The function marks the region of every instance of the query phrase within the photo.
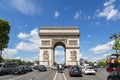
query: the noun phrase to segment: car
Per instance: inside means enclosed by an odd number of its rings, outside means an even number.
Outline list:
[[[39,66],[38,70],[41,71],[47,71],[47,68],[43,65],[39,65]]]
[[[57,65],[52,65],[50,68],[53,70],[57,70]]]
[[[107,80],[120,80],[120,72],[112,72],[108,75]]]
[[[69,68],[69,75],[72,76],[82,76],[82,72],[81,68],[80,68],[77,66],[73,66]]]
[[[9,74],[11,74],[13,69],[14,69],[14,68],[19,66],[18,63],[14,62],[2,62],[4,63],[0,63],[0,75]]]
[[[37,65],[33,67],[33,69],[38,70],[39,69],[39,65]]]
[[[14,75],[23,74],[27,73],[24,67],[17,67],[13,69],[12,74]]]
[[[82,68],[82,72],[85,74],[95,74],[93,75],[97,74],[94,72],[96,72],[94,68],[91,66],[86,66]]]
[[[28,72],[32,72],[32,67],[30,66],[25,66],[25,67],[27,71]]]

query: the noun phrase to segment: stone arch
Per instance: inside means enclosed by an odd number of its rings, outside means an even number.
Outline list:
[[[80,54],[79,51],[79,35],[80,37],[79,28],[77,27],[41,27],[40,30],[39,34],[40,38],[40,64],[43,65],[49,66],[53,65],[54,61],[54,51],[55,47],[59,45],[63,47],[65,52],[65,64],[68,65],[79,65],[80,63],[79,59],[80,61],[79,54]]]

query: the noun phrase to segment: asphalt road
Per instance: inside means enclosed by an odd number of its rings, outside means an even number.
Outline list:
[[[95,75],[83,75],[83,77],[70,77],[69,74],[68,69],[64,70],[63,73],[58,73],[58,72],[54,70],[49,69],[45,72],[40,72],[36,70],[35,70],[32,72],[26,73],[28,74],[18,75],[8,75],[0,76],[0,80],[108,80],[106,79],[108,75],[108,73],[104,70],[106,69],[99,69],[99,71],[95,73],[97,74]]]
[[[68,70],[64,71],[65,75],[67,80],[107,80],[108,73],[107,73],[105,69],[99,69],[99,71],[95,73],[97,74],[95,75],[84,75],[84,73],[82,77],[70,77],[68,73]]]

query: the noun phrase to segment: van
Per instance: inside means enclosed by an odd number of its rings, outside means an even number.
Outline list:
[[[0,75],[7,74],[13,73],[12,72],[12,70],[16,67],[18,67],[18,63],[14,62],[2,62],[4,63],[0,63]]]

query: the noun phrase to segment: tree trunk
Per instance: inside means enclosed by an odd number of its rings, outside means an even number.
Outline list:
[[[2,49],[0,52],[0,62],[4,61],[3,60],[2,55]]]

